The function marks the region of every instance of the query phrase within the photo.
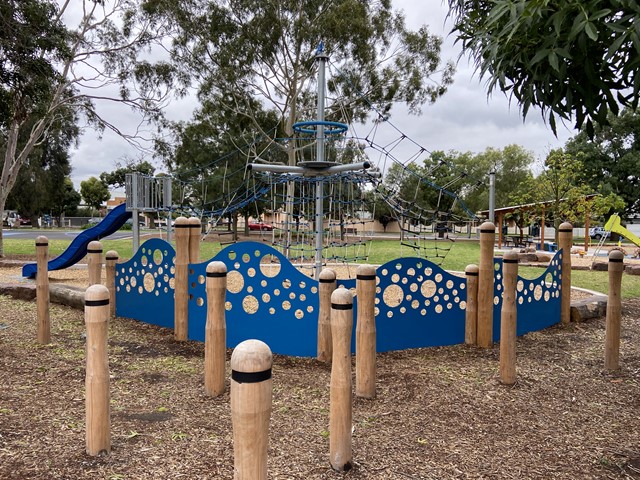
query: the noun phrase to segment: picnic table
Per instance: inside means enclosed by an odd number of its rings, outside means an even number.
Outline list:
[[[529,247],[535,243],[533,237],[526,235],[520,236],[522,235],[505,235],[503,238],[505,246],[521,247],[522,248]]]

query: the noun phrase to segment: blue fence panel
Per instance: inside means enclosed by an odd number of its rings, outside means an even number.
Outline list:
[[[226,301],[227,346],[233,347],[244,340],[252,338],[261,340],[268,344],[273,352],[298,356],[315,356],[317,347],[318,290],[317,281],[306,276],[297,269],[279,252],[270,246],[256,242],[242,242],[227,247],[211,260],[222,261],[227,267],[227,278],[228,288]],[[189,289],[189,339],[204,340],[204,327],[206,323],[206,287],[205,282],[207,261],[196,265],[190,264]]]
[[[538,278],[531,280],[525,279],[519,276],[516,286],[517,316],[517,335],[520,336],[533,331],[538,331],[556,324],[560,322],[560,306],[562,249],[555,254],[548,266]],[[499,342],[500,334],[500,323],[502,300],[502,258],[494,258],[494,265],[495,270],[494,279],[493,340]]]
[[[257,338],[267,343],[275,353],[299,356],[315,356],[317,347],[318,283],[300,272],[280,252],[265,244],[254,242],[243,242],[227,247],[209,261],[189,265],[189,339],[204,341],[207,304],[206,295],[206,265],[213,260],[222,261],[227,267],[226,321],[228,346],[233,347],[243,340]],[[450,274],[433,263],[417,258],[401,258],[378,267],[377,272],[375,309],[378,351],[458,344],[464,341],[466,305],[466,277]],[[153,239],[144,243],[131,260],[116,267],[117,315],[173,329],[175,252],[171,245],[161,240]],[[560,288],[562,251],[559,251],[541,277],[534,280],[518,279],[517,286],[518,317],[517,335],[548,327],[560,321]],[[499,340],[502,293],[502,259],[495,259],[494,307],[494,340]],[[337,281],[338,285],[355,291],[355,279]],[[358,298],[354,298],[354,348]]]
[[[174,328],[174,297],[175,251],[169,243],[158,239],[151,239],[143,243],[141,247],[128,262],[116,265],[116,312],[117,316],[132,318],[163,327]]]
[[[466,278],[453,275],[427,260],[416,258],[402,258],[384,264],[377,269],[378,282],[376,298],[376,315],[377,347],[379,352],[411,348],[450,345],[464,342],[466,299]]]

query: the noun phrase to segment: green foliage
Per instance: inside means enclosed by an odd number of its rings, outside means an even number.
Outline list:
[[[640,66],[640,37],[637,26],[640,21],[640,11],[636,2],[625,0],[558,0],[542,1],[520,0],[449,0],[455,33],[465,52],[470,53],[481,75],[489,75],[488,92],[498,89],[514,97],[519,103],[525,117],[531,106],[539,106],[548,117],[552,130],[556,131],[556,116],[565,119],[574,118],[578,129],[584,125],[588,134],[593,134],[593,122],[606,123],[608,111],[616,115],[619,110],[619,103],[636,109],[640,91],[640,81],[636,76]]]
[[[0,16],[2,23],[0,38],[0,121],[4,138],[5,131],[12,122],[21,123],[27,121],[32,114],[41,113],[53,93],[58,75],[54,66],[55,62],[63,60],[70,54],[67,47],[68,32],[56,14],[57,7],[55,2],[47,0],[16,0],[0,2]]]
[[[258,3],[250,0],[236,0],[229,2],[147,0],[144,5],[151,18],[168,18],[179,32],[173,44],[173,56],[181,63],[174,66],[184,72],[186,80],[202,79],[199,87],[201,99],[216,95],[220,102],[217,108],[234,110],[252,119],[255,99],[260,98],[268,104],[267,110],[275,109],[287,135],[291,135],[293,122],[315,117],[315,82],[314,61],[317,47],[322,40],[334,66],[328,76],[328,91],[347,98],[340,104],[350,119],[362,120],[371,112],[371,103],[386,115],[395,101],[404,101],[416,113],[425,102],[434,101],[445,92],[452,80],[453,68],[451,64],[440,66],[441,38],[430,34],[425,26],[414,32],[407,30],[402,15],[392,10],[390,2],[363,2],[359,0],[267,0]],[[334,119],[338,112],[328,112],[327,120]]]
[[[155,169],[149,162],[139,159],[137,162],[132,159],[127,159],[124,165],[118,164],[116,170],[109,172],[102,172],[100,175],[100,180],[105,184],[117,188],[121,188],[125,186],[125,182],[126,174],[135,173],[139,173],[146,176],[153,176]]]
[[[107,185],[95,177],[90,177],[89,179],[81,182],[81,194],[87,205],[88,205],[96,209],[99,209],[103,203],[110,199],[110,193]]]
[[[585,181],[594,191],[606,196],[613,194],[618,195],[624,202],[624,207],[616,206],[605,212],[607,216],[618,211],[624,216],[640,213],[640,113],[626,109],[618,116],[610,115],[606,124],[596,124],[593,138],[590,139],[586,132],[581,132],[566,143],[565,150],[580,159],[584,167]]]
[[[454,160],[464,171],[468,172],[470,179],[480,179],[484,182],[481,186],[470,182],[463,196],[465,202],[472,211],[487,210],[489,203],[489,186],[488,173],[495,172],[495,204],[497,208],[515,205],[519,204],[522,189],[530,180],[533,176],[531,169],[534,159],[533,153],[518,145],[513,144],[505,147],[501,150],[488,147],[484,152],[477,154],[459,154]]]
[[[392,166],[385,177],[384,183],[388,189],[394,191],[404,200],[415,204],[426,210],[452,211],[455,215],[468,216],[467,212],[463,211],[459,203],[454,201],[454,197],[440,194],[440,188],[450,192],[461,198],[468,209],[473,213],[487,209],[489,196],[488,173],[492,171],[496,173],[495,193],[497,206],[507,206],[516,204],[520,198],[522,186],[527,184],[532,177],[530,166],[533,161],[533,155],[518,145],[510,145],[501,150],[489,148],[481,153],[450,151],[446,153],[441,151],[432,152],[422,163],[413,162],[406,166],[406,170],[396,163]]]
[[[544,211],[545,221],[552,221],[557,228],[564,220],[576,225],[582,224],[587,214],[597,217],[612,208],[617,208],[622,205],[620,197],[614,194],[593,196],[593,191],[586,181],[585,170],[584,166],[580,159],[560,149],[550,151],[544,165],[542,173],[531,181],[528,189],[523,190],[524,194],[522,203],[545,202],[544,206],[540,205],[534,210],[538,220],[540,220]]]
[[[19,210],[21,215],[34,220],[39,214],[46,213],[58,216],[64,213],[72,215],[80,202],[80,194],[76,192],[69,177],[71,170],[69,155],[69,150],[75,143],[79,134],[79,130],[76,124],[78,118],[71,112],[65,112],[64,116],[60,114],[52,124],[47,134],[26,159],[18,174],[18,179],[7,199],[8,205]]]

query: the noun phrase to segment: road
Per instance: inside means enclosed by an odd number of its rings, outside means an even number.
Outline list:
[[[2,229],[4,239],[34,240],[41,235],[45,236],[50,240],[67,240],[72,241],[82,230],[35,229],[30,228],[21,228],[17,229]],[[104,238],[109,240],[128,239],[132,238],[132,231],[118,231],[113,234]]]

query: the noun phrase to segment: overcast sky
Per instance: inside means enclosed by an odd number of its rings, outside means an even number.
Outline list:
[[[447,36],[452,26],[445,21],[447,7],[438,0],[428,0],[421,2],[414,0],[393,0],[394,7],[405,11],[408,25],[414,29],[426,23],[430,31],[444,36],[443,59],[457,61],[457,71],[453,84],[445,95],[433,105],[424,106],[422,116],[408,116],[401,107],[394,108],[390,122],[394,128],[380,129],[379,143],[384,143],[384,135],[391,139],[400,131],[416,143],[429,151],[440,150],[450,150],[480,152],[489,147],[500,148],[510,144],[518,144],[533,152],[537,159],[543,159],[550,149],[561,147],[575,132],[559,125],[557,139],[543,121],[538,111],[532,109],[524,123],[517,104],[510,105],[507,97],[498,92],[487,98],[484,82],[475,75],[473,66],[465,58],[458,60],[460,48],[454,45],[454,37]],[[88,131],[81,137],[79,147],[72,153],[72,179],[78,190],[80,181],[112,169],[127,156],[138,159],[140,152],[109,131],[105,132],[100,140],[94,131]],[[192,99],[173,102],[169,107],[170,117],[175,120],[188,120],[197,103]],[[110,118],[117,118],[118,127],[131,132],[137,124],[137,119],[131,112],[121,107],[111,107]],[[360,127],[363,134],[367,131]]]

